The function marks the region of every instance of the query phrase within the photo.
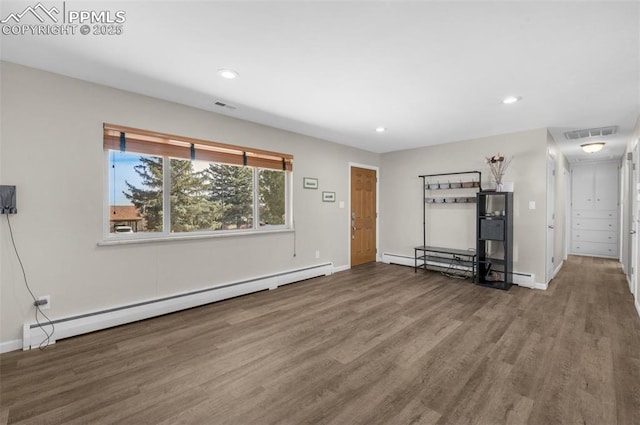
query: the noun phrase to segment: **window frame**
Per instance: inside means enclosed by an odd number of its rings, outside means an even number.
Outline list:
[[[111,186],[110,171],[110,153],[119,151],[106,146],[105,141],[103,148],[104,159],[103,212],[103,239],[97,245],[110,245],[168,240],[181,240],[239,236],[274,233],[290,232],[294,231],[293,226],[293,169],[292,165],[293,157],[289,155],[290,160],[284,170],[278,170],[274,168],[265,168],[253,165],[244,165],[251,168],[253,176],[253,220],[251,229],[201,230],[189,232],[171,232],[171,159],[178,159],[182,160],[186,158],[140,152],[133,150],[124,152],[135,155],[145,155],[163,158],[163,230],[158,232],[110,233],[110,190]],[[259,173],[263,170],[280,171],[284,173],[284,198],[285,220],[284,224],[260,226],[260,194]],[[233,165],[222,162],[202,160],[203,161],[225,165]]]

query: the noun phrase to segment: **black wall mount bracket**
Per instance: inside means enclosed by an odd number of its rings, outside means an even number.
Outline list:
[[[16,199],[16,186],[6,185],[0,185],[0,214],[17,214]]]

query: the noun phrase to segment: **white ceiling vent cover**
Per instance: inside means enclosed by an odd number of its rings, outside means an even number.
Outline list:
[[[571,140],[575,140],[584,138],[597,137],[609,136],[615,134],[617,131],[617,126],[610,126],[604,127],[590,129],[578,130],[564,133],[566,139]]]
[[[235,110],[238,108],[234,106],[221,101],[217,101],[213,103],[216,106],[233,110]]]

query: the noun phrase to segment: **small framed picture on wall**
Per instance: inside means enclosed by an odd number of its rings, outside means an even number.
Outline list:
[[[325,202],[335,202],[336,196],[335,197],[335,192],[331,192],[323,191],[322,194],[322,201]]]
[[[303,188],[308,189],[318,189],[318,179],[316,178],[304,177],[303,180]]]

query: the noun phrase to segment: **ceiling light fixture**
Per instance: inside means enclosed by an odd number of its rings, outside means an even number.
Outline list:
[[[582,144],[581,147],[585,153],[594,153],[599,151],[604,147],[605,143],[601,142],[596,142],[592,143]]]
[[[512,104],[522,100],[522,97],[520,96],[509,96],[505,98],[502,101],[503,104]]]
[[[226,69],[220,69],[216,72],[223,78],[232,80],[238,78],[238,73],[232,70]]]
[[[376,128],[375,131],[379,133],[382,133],[387,131],[387,128],[380,126]]]

